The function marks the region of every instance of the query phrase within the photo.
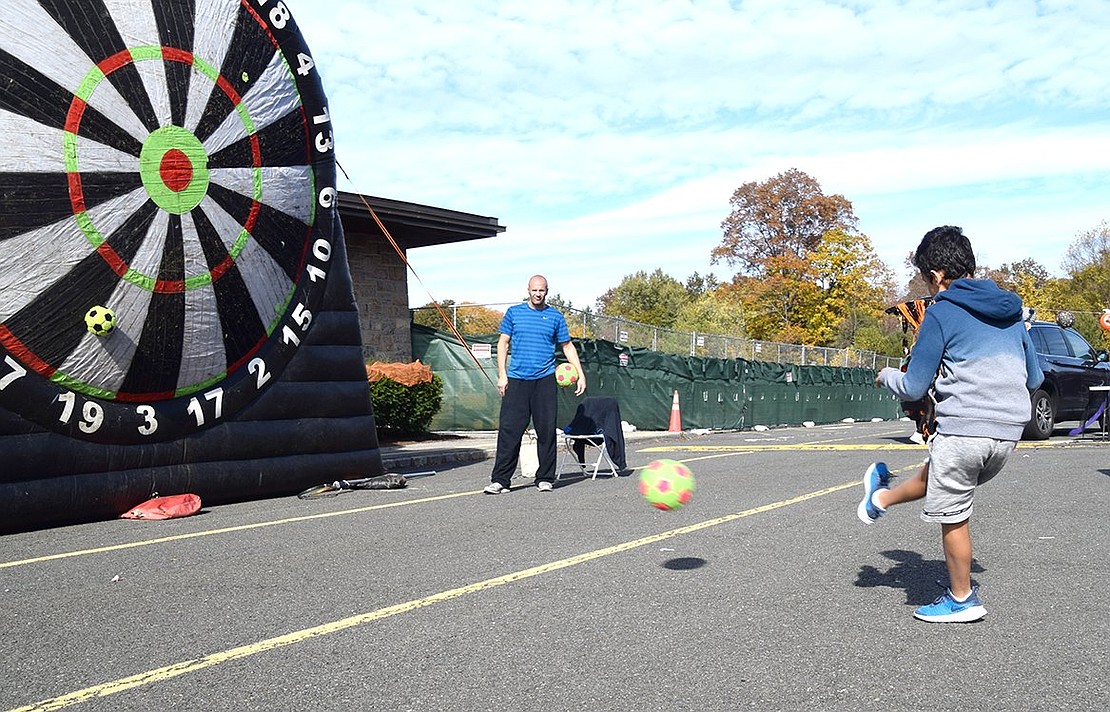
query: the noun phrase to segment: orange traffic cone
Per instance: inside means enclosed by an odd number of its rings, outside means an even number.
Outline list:
[[[679,402],[679,394],[677,390],[674,390],[670,417],[667,432],[682,432],[680,407]]]

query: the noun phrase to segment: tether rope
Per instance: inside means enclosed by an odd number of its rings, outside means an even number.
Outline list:
[[[406,267],[412,274],[426,293],[446,325],[466,350],[469,355],[488,382],[496,388],[495,384],[475,355],[469,344],[456,327],[452,321],[424,283],[407,258],[405,254],[363,194],[355,190],[355,193]],[[337,160],[336,164],[349,183],[354,184],[344,167]]]

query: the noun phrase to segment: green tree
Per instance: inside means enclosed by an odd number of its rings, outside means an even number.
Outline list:
[[[549,294],[546,299],[546,303],[550,306],[554,307],[565,315],[569,312],[574,311],[576,309],[572,302],[562,297],[561,292],[553,295]]]
[[[691,299],[684,285],[658,268],[650,274],[642,270],[624,277],[619,285],[609,290],[597,299],[597,307],[600,314],[667,328],[675,328],[679,311]]]
[[[902,335],[900,327],[892,323],[889,327],[884,323],[888,320],[863,316],[852,333],[850,346],[853,348],[885,355],[898,357],[902,356]]]
[[[711,273],[703,276],[695,272],[687,278],[684,285],[688,294],[692,299],[696,300],[704,295],[713,291],[718,288],[720,284],[715,275]]]
[[[989,270],[988,278],[993,279],[1001,288],[1014,292],[1020,297],[1025,306],[1040,309],[1047,306],[1047,302],[1043,301],[1045,297],[1045,288],[1052,278],[1047,269],[1034,259],[1028,258],[1011,264],[1004,264],[996,270]]]
[[[817,247],[822,236],[832,228],[852,232],[857,223],[850,201],[840,195],[826,196],[818,182],[800,170],[792,168],[766,181],[746,183],[737,188],[730,199],[732,211],[720,225],[724,232],[722,242],[712,250],[711,257],[714,263],[722,259],[745,275],[760,276],[768,273],[771,261],[780,258],[804,258]]]
[[[412,315],[412,319],[414,323],[434,329],[446,332],[450,330],[449,326],[445,322],[443,317],[437,309],[434,302],[430,302],[413,310]],[[452,316],[452,308],[455,303],[452,299],[439,300],[439,306],[447,316],[449,320]]]
[[[744,338],[747,332],[742,304],[733,293],[719,287],[711,291],[704,292],[681,307],[678,313],[677,322],[682,330]]]
[[[877,323],[887,307],[894,299],[894,279],[892,271],[875,253],[870,238],[863,234],[853,234],[836,228],[825,233],[809,259],[822,292],[813,303],[811,312],[805,315],[805,326],[811,343],[818,345],[848,347],[854,344],[856,330],[864,325]]]
[[[1097,321],[1103,310],[1110,307],[1110,224],[1104,219],[1096,226],[1079,234],[1076,239],[1068,248],[1062,261],[1067,278],[1051,283],[1045,291],[1053,297],[1054,311],[1066,309],[1075,311],[1075,328],[1098,348],[1110,348],[1110,333],[1100,328]],[[1052,318],[1046,313],[1043,318]]]
[[[1072,283],[1072,291],[1088,309],[1100,311],[1110,306],[1110,223],[1104,220],[1099,225],[1078,235],[1077,239],[1067,249],[1062,264]]]

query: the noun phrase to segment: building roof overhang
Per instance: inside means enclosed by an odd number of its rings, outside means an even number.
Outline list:
[[[338,199],[339,214],[346,233],[381,234],[381,229],[377,224],[363,202],[364,198],[401,248],[406,250],[423,247],[493,237],[506,230],[500,225],[497,218],[482,216],[446,209],[372,196],[361,196],[356,193],[340,192]]]

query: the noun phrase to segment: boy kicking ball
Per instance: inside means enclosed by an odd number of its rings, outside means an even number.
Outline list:
[[[1031,413],[1029,392],[1041,384],[1043,376],[1025,326],[1020,297],[999,288],[993,281],[972,279],[976,266],[971,244],[959,227],[943,226],[927,232],[912,257],[936,302],[925,313],[906,371],[884,367],[875,381],[905,402],[923,398],[936,378],[933,388],[936,405],[937,434],[929,441],[929,457],[916,475],[891,488],[889,471],[884,463],[872,464],[863,478],[864,496],[856,510],[864,524],[872,524],[894,505],[924,499],[921,519],[940,524],[949,585],[942,596],[915,611],[914,617],[931,622],[968,622],[982,619],[987,612],[971,582],[972,549],[969,525],[975,489],[998,474],[1018,442]]]

